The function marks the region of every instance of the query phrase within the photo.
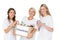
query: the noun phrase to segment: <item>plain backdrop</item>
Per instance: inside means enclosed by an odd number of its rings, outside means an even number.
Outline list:
[[[19,20],[20,23],[21,21],[24,16],[28,16],[28,11],[30,7],[34,7],[36,9],[36,13],[35,18],[39,20],[39,15],[38,11],[40,7],[41,4],[46,4],[48,7],[51,14],[53,18],[53,22],[55,22],[53,24],[54,30],[52,38],[52,40],[60,40],[60,3],[59,5],[60,1],[58,0],[0,0],[0,40],[3,40],[4,33],[2,27],[2,23],[4,23],[3,20],[7,18],[7,12],[9,8],[14,8],[16,11],[16,19]],[[17,36],[17,40],[19,40],[20,36]],[[36,40],[37,40],[37,36],[36,35]],[[38,35],[38,32],[37,33]]]

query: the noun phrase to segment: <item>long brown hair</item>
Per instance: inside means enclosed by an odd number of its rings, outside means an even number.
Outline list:
[[[14,8],[9,8],[7,12],[8,16],[8,20],[10,20],[9,13],[12,9],[16,15],[16,12]],[[12,20],[15,21],[16,19],[14,18],[16,18],[15,14]]]
[[[39,13],[43,18],[43,14],[41,12],[41,7],[44,7],[48,10],[46,12],[48,16],[49,14],[51,17],[51,15],[48,8],[46,4],[42,4],[39,9]]]

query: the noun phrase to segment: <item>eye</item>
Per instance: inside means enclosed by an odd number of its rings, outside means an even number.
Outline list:
[[[12,13],[12,12],[11,11],[11,13]]]

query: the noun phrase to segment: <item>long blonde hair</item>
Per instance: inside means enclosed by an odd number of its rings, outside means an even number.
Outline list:
[[[45,7],[47,11],[46,10],[47,15],[50,15],[51,17],[51,15],[48,8],[46,4],[42,4],[39,9],[39,14],[43,17],[44,16],[41,12],[41,7]]]

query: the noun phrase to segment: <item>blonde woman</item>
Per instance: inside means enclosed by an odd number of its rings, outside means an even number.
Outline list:
[[[31,28],[33,25],[34,30],[30,33],[29,34],[27,37],[23,37],[22,35],[20,40],[35,40],[35,37],[36,27],[37,29],[36,24],[36,19],[34,19],[35,13],[36,13],[34,8],[30,8],[29,11],[29,16],[28,17],[24,17],[22,20],[22,24],[24,24],[24,25],[29,27],[30,26]],[[28,25],[29,25],[29,26],[28,26]],[[32,25],[32,26],[31,26],[31,25]]]
[[[52,36],[53,28],[53,23],[51,15],[47,6],[45,5],[47,4],[43,4],[40,6],[39,13],[40,17],[40,21],[37,22],[39,34],[38,36],[38,40],[52,40]]]

